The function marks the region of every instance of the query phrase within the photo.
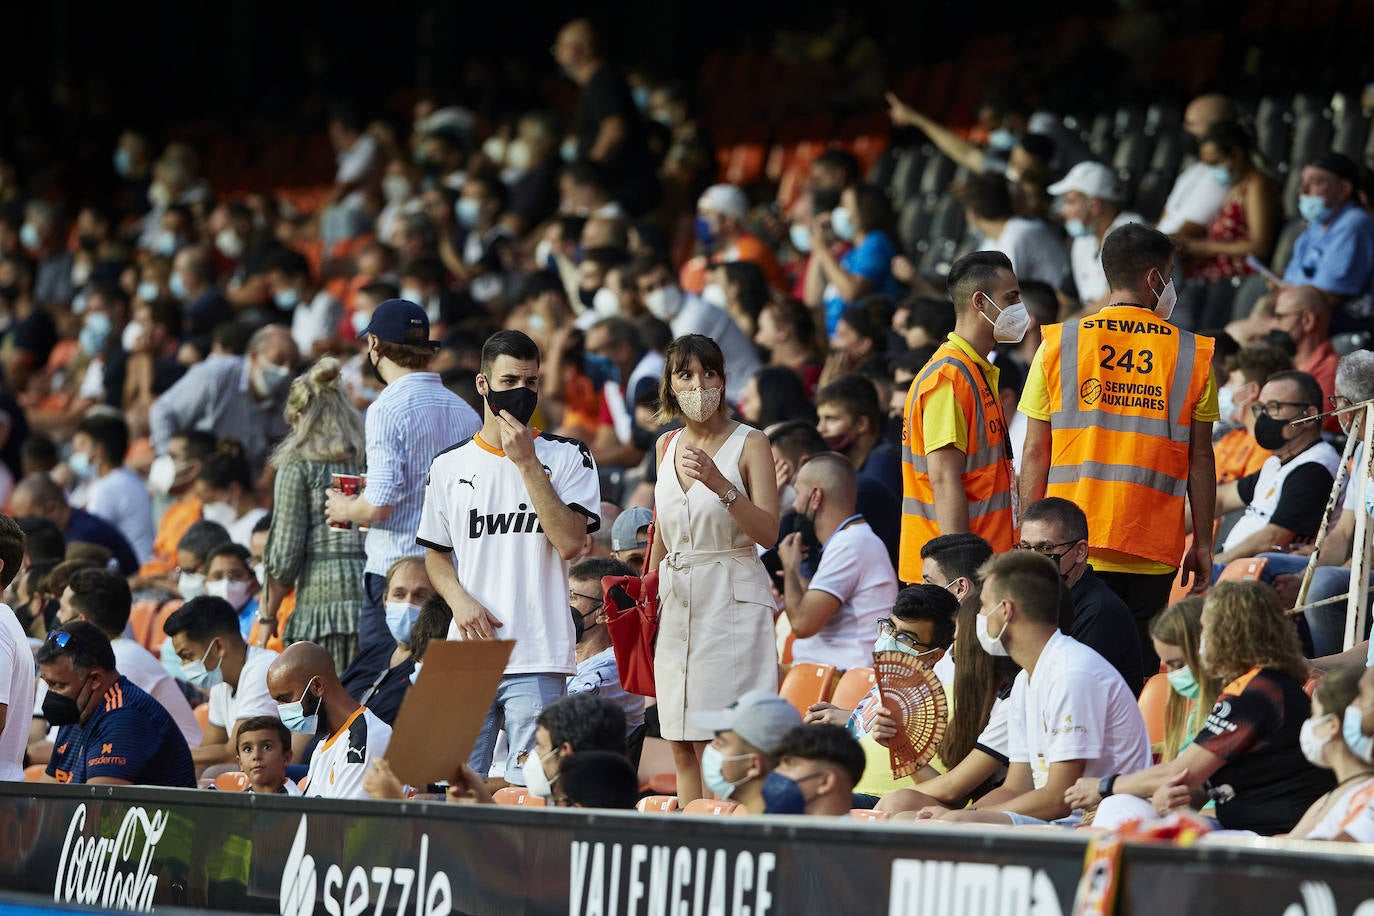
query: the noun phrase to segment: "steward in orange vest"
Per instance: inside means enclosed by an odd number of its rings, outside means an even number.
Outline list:
[[[939,535],[968,532],[982,536],[998,553],[1012,549],[1016,539],[1015,480],[1005,419],[998,396],[998,369],[986,359],[997,342],[1019,342],[1029,321],[1009,259],[1001,252],[983,251],[964,256],[952,266],[946,286],[957,310],[955,330],[913,381],[905,402],[902,438],[903,503],[898,575],[903,582],[921,582],[921,547]]]
[[[1019,410],[1029,418],[1021,468],[1021,499],[1035,501],[1047,495],[1061,497],[1081,507],[1088,516],[1090,556],[1095,572],[1133,609],[1147,661],[1154,656],[1148,636],[1148,620],[1167,604],[1177,568],[1182,565],[1184,580],[1199,592],[1209,583],[1212,563],[1212,531],[1216,491],[1211,425],[1218,418],[1216,384],[1210,367],[1215,342],[1167,323],[1175,299],[1170,274],[1174,246],[1169,237],[1144,225],[1131,224],[1110,232],[1103,244],[1102,261],[1111,293],[1110,304],[1093,316],[1042,328],[1043,342],[1032,362]],[[1192,513],[1194,542],[1185,556],[1185,505]]]

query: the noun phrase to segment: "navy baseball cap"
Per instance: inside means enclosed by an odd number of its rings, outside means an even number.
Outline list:
[[[384,341],[401,345],[429,347],[438,350],[440,343],[429,339],[430,327],[427,315],[421,305],[402,299],[397,298],[384,301],[375,309],[367,326],[357,334],[357,339],[364,339],[369,335],[374,335]]]

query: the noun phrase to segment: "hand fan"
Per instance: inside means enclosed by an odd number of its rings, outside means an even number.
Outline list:
[[[897,733],[889,744],[893,777],[898,778],[909,776],[928,763],[935,755],[943,738],[948,716],[947,698],[939,679],[931,669],[909,654],[898,651],[886,651],[874,653],[874,668],[881,702],[901,719]]]

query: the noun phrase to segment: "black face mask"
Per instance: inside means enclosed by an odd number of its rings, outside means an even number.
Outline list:
[[[1274,451],[1283,447],[1287,441],[1284,436],[1284,430],[1290,421],[1280,420],[1262,414],[1256,418],[1254,434],[1256,442],[1263,448]]]
[[[86,233],[78,234],[78,244],[81,249],[86,252],[93,252],[97,249],[99,242],[98,238],[94,234]]]
[[[379,360],[375,361],[372,358],[372,354],[370,351],[367,358],[371,373],[379,386],[385,388],[387,383],[379,371],[378,364]]]
[[[799,566],[799,575],[809,579],[814,577],[817,570],[822,550],[822,546],[815,532],[814,525],[814,519],[811,515],[803,513],[795,513],[794,530],[800,534],[804,550]]]
[[[74,725],[80,722],[81,714],[81,709],[76,700],[49,690],[45,697],[42,706],[43,717],[53,726],[59,726]]]
[[[590,310],[594,308],[595,296],[599,289],[587,289],[579,288],[578,293],[578,297],[584,308]]]
[[[536,392],[524,386],[520,386],[510,389],[499,391],[489,389],[486,400],[494,415],[499,416],[501,411],[507,412],[522,424],[528,425],[537,405],[538,397]]]

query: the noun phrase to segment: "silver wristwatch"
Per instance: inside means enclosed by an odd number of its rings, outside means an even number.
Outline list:
[[[732,485],[723,496],[719,497],[721,503],[725,508],[730,509],[739,496],[739,490]]]

